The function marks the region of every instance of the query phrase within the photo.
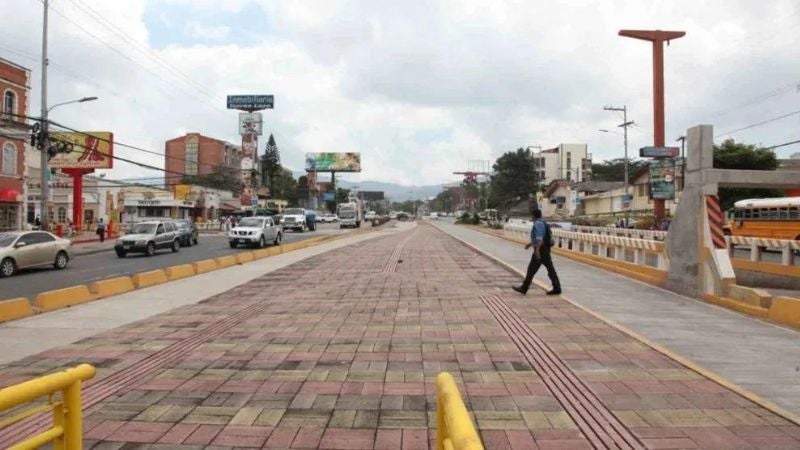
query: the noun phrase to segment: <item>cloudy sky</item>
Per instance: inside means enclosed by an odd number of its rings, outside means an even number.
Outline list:
[[[51,10],[49,55],[51,61],[49,99],[51,103],[96,94],[100,101],[55,109],[52,119],[80,130],[112,130],[118,141],[163,153],[164,141],[192,130],[237,143],[237,112],[224,109],[226,94],[275,94],[275,110],[265,111],[265,133],[274,132],[284,164],[299,171],[307,151],[361,151],[363,172],[348,179],[389,181],[407,184],[433,184],[456,179],[450,172],[465,168],[470,160],[492,160],[508,150],[528,145],[551,147],[561,143],[587,143],[595,160],[622,156],[622,136],[597,131],[602,128],[619,131],[620,115],[602,110],[604,105],[627,105],[637,126],[630,129],[630,150],[652,144],[652,91],[650,44],[616,36],[621,28],[685,30],[687,34],[666,48],[667,142],[672,142],[694,124],[711,123],[720,140],[730,131],[737,140],[769,146],[800,139],[800,113],[769,121],[800,110],[800,4],[796,0],[748,1],[572,1],[568,2],[439,0],[374,1],[134,0],[54,0]],[[4,19],[0,34],[0,56],[32,69],[32,116],[39,112],[42,3],[38,0],[1,0]],[[161,156],[117,147],[117,155],[163,167]],[[119,162],[111,175],[117,178],[159,175]],[[778,148],[780,157],[800,151],[799,145]]]

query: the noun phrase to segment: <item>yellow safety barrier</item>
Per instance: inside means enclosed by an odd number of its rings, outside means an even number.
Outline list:
[[[483,450],[484,448],[461,397],[454,379],[448,372],[442,372],[437,375],[437,421],[436,450]]]
[[[176,280],[188,277],[195,275],[195,269],[192,264],[182,264],[184,265],[171,266],[164,269],[167,276],[170,281]]]
[[[196,274],[200,274],[209,272],[218,269],[217,262],[213,259],[206,259],[208,260],[203,260],[192,263],[194,269]]]
[[[216,263],[218,268],[223,268],[233,266],[237,264],[237,260],[235,255],[224,256],[215,258]]]
[[[155,270],[138,273],[133,275],[132,279],[137,289],[139,289],[167,282],[168,280],[166,273],[162,270],[158,269],[160,270]]]
[[[238,264],[242,264],[253,261],[255,258],[254,252],[244,252],[242,253],[237,253],[236,255],[236,259]]]
[[[34,311],[28,299],[23,297],[18,298],[0,301],[0,322],[8,321],[26,317],[33,315]]]
[[[99,298],[112,296],[128,292],[133,290],[136,288],[131,277],[123,276],[94,282],[89,285],[89,291]]]
[[[96,372],[93,366],[86,364],[81,365],[15,385],[0,389],[0,412],[12,409],[41,397],[48,396],[48,403],[25,410],[0,421],[0,429],[18,422],[35,414],[50,410],[53,414],[53,427],[31,437],[9,448],[21,450],[38,448],[52,442],[55,449],[74,450],[81,450],[83,440],[81,394],[81,382],[93,378]],[[58,390],[62,392],[60,400],[55,395]]]
[[[86,285],[79,285],[55,290],[47,291],[38,294],[33,304],[42,311],[49,311],[66,307],[72,306],[94,300],[96,297],[91,293]]]

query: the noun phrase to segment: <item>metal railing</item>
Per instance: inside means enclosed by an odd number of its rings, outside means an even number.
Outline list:
[[[645,239],[662,241],[666,239],[667,231],[655,230],[647,230],[606,227],[584,226],[575,226],[574,229],[578,232],[627,237],[641,239]]]
[[[663,242],[650,239],[641,239],[592,233],[566,231],[552,228],[552,234],[556,249],[558,248],[571,251],[649,267],[664,271],[668,270],[669,264]],[[529,240],[532,223],[509,223],[504,226],[504,234],[520,240]]]
[[[436,450],[483,450],[484,448],[461,397],[454,379],[449,373],[442,372],[437,375],[437,419]]]
[[[6,418],[0,419],[0,429],[16,423],[42,412],[53,411],[53,426],[11,447],[13,450],[35,449],[52,442],[54,450],[82,450],[82,424],[81,387],[82,381],[93,378],[96,372],[93,366],[86,364],[81,365],[15,385],[0,389],[0,412],[13,409],[47,395],[47,403],[26,409]],[[55,395],[61,390],[60,399]]]
[[[796,256],[800,249],[800,241],[795,240],[791,240],[737,236],[726,236],[725,238],[727,247],[729,254],[732,259],[736,257],[735,252],[737,246],[748,246],[750,251],[749,260],[753,262],[771,262],[764,260],[764,256],[765,250],[770,249],[781,251],[781,261],[779,264],[785,266],[793,266],[797,265],[797,260]],[[772,263],[778,264],[776,261]]]

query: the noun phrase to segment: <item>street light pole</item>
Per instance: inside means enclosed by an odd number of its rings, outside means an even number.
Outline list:
[[[47,57],[48,27],[48,16],[49,0],[43,0],[43,27],[41,71],[41,113],[42,147],[40,151],[40,192],[41,196],[40,201],[40,217],[42,229],[49,229],[49,188],[46,176],[48,172],[48,118],[47,95],[47,71],[48,61]]]
[[[680,136],[676,141],[681,141],[681,169],[682,173],[681,182],[681,189],[682,191],[685,184],[685,146],[686,136]]]
[[[627,128],[635,122],[627,120],[627,106],[623,105],[622,107],[618,107],[608,106],[604,107],[604,110],[611,111],[623,111],[623,123],[617,126],[619,127],[623,127],[624,131],[623,135],[624,137],[624,190],[623,207],[627,201],[628,203],[629,187],[629,173],[628,150],[628,135]],[[630,203],[626,209],[625,207],[625,226],[628,227],[629,219],[629,211],[631,206]]]

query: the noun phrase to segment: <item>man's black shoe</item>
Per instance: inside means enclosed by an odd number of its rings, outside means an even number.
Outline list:
[[[526,295],[526,291],[521,288],[522,287],[512,286],[512,289],[517,292],[523,295]]]
[[[546,293],[546,295],[560,295],[561,293],[561,291],[559,290],[551,290]]]

